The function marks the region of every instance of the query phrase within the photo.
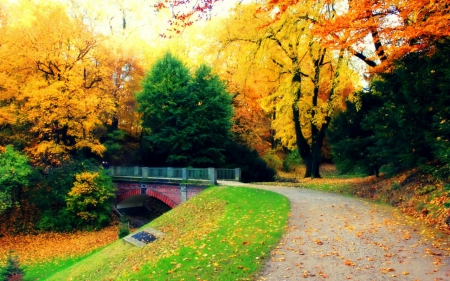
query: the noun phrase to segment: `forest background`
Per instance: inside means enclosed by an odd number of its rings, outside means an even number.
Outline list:
[[[288,171],[300,164],[304,164],[303,177],[319,178],[321,162],[334,162],[342,172],[357,172],[379,175],[380,170],[393,174],[415,166],[439,181],[438,188],[449,191],[450,146],[449,101],[449,5],[444,1],[364,1],[239,1],[228,13],[229,2],[213,0],[148,2],[144,1],[25,1],[2,1],[0,8],[0,174],[0,234],[103,228],[111,222],[109,203],[114,194],[112,182],[100,164],[156,166],[241,167],[244,181],[266,181],[274,179],[276,170]],[[195,116],[208,120],[213,126],[202,124]],[[208,153],[198,155],[200,148]],[[443,202],[448,209],[450,202]]]

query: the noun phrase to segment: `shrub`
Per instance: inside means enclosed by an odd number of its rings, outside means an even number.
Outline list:
[[[20,266],[19,262],[18,257],[13,254],[12,250],[8,255],[6,265],[2,268],[0,270],[0,280],[3,281],[19,281],[23,280],[24,271]]]
[[[290,172],[294,167],[298,166],[303,163],[303,162],[299,154],[297,149],[295,149],[291,151],[287,153],[288,154],[284,157],[282,165],[283,165],[283,171],[288,172]]]
[[[121,217],[120,220],[118,228],[118,233],[119,239],[120,239],[130,234],[129,220],[125,217]]]
[[[276,174],[275,170],[268,166],[268,165],[263,159],[259,157],[257,150],[252,150],[248,147],[246,145],[242,145],[235,142],[230,142],[232,143],[227,144],[225,154],[226,164],[225,168],[235,168],[239,167],[241,170],[241,180],[244,182],[254,182],[273,181]]]

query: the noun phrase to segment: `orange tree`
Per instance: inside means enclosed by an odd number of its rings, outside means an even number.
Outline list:
[[[407,53],[430,49],[434,41],[440,38],[450,36],[450,29],[448,25],[450,18],[450,7],[447,0],[438,0],[434,1],[420,0],[401,1],[395,0],[376,0],[342,1],[327,0],[322,3],[324,13],[320,21],[315,22],[312,26],[315,34],[321,37],[322,41],[331,48],[339,49],[344,48],[375,72],[384,71],[390,68],[395,60],[400,58]],[[281,15],[304,4],[298,0],[268,0],[260,11],[275,13],[274,22],[281,18]],[[311,1],[318,4],[322,1]]]

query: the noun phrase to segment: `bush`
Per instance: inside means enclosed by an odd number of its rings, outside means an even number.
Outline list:
[[[245,145],[239,144],[235,142],[230,142],[232,143],[227,144],[225,154],[226,164],[225,168],[235,168],[239,167],[241,170],[241,181],[246,182],[260,182],[273,181],[276,174],[275,170],[273,168],[269,167],[267,163],[261,158],[256,150],[252,150]]]
[[[19,261],[17,256],[13,255],[13,251],[9,251],[11,252],[8,255],[6,264],[4,267],[0,269],[0,280],[3,281],[19,281],[23,280],[24,271],[20,266]]]
[[[130,234],[129,220],[125,217],[121,217],[120,220],[118,228],[118,233],[119,239],[120,239]]]
[[[302,159],[299,154],[297,149],[291,151],[289,151],[283,160],[283,171],[288,172],[290,172],[294,167],[298,166],[303,163]]]
[[[67,204],[67,210],[81,219],[86,228],[99,229],[107,225],[111,222],[110,211],[110,202],[115,195],[114,192],[114,186],[111,179],[103,169],[97,172],[83,172],[76,175],[76,179],[70,192],[69,192],[66,200]]]

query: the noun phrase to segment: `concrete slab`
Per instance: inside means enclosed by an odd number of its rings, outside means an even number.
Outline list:
[[[148,227],[148,228],[143,229],[128,235],[126,237],[122,238],[127,242],[139,247],[142,247],[160,238],[165,235],[164,233],[160,231],[153,228]]]

